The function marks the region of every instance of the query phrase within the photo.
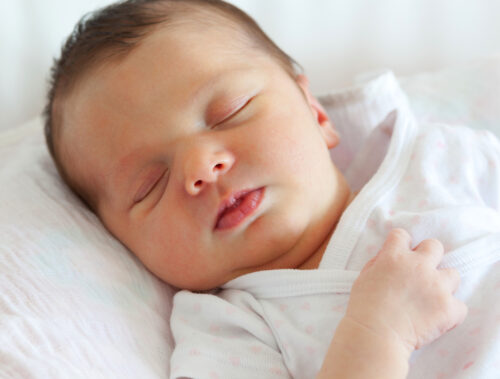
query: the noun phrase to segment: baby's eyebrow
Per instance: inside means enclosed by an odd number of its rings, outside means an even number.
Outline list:
[[[191,100],[195,102],[201,97],[205,94],[210,92],[214,90],[219,84],[241,76],[246,74],[247,75],[254,69],[244,68],[237,68],[231,70],[223,71],[213,76],[200,86],[191,96]]]

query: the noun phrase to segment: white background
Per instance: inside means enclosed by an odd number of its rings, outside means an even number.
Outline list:
[[[319,93],[336,87],[348,85],[355,74],[375,69],[390,68],[398,75],[405,75],[452,66],[500,52],[500,1],[494,0],[269,0],[232,0],[231,2],[246,10],[280,46],[303,66],[310,79],[313,91]],[[3,17],[0,27],[0,65],[0,130],[10,128],[39,114],[43,108],[48,72],[53,57],[57,55],[63,40],[69,34],[78,18],[86,12],[109,3],[109,0],[0,0],[0,13]]]

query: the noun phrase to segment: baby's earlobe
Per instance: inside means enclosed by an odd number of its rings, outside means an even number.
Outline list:
[[[340,136],[339,134],[331,124],[328,120],[327,125],[322,125],[321,128],[321,132],[328,148],[329,149],[331,149],[337,146],[340,141]]]

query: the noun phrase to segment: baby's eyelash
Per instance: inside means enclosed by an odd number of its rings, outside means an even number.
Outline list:
[[[215,124],[210,127],[213,128],[214,128],[223,123],[228,121],[232,118],[234,117],[241,111],[251,102],[254,97],[249,97],[243,104],[235,108],[231,113]]]
[[[153,184],[150,184],[147,180],[141,187],[134,198],[134,203],[138,203],[142,201],[148,197],[158,185],[163,178],[167,175],[168,170],[165,170],[157,179],[151,182]]]

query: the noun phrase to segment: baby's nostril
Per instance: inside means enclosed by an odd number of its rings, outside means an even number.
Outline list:
[[[219,170],[223,168],[223,164],[221,163],[219,163],[214,166],[214,171],[217,170]]]
[[[194,186],[198,188],[199,187],[202,185],[202,180],[197,180],[194,184]]]

